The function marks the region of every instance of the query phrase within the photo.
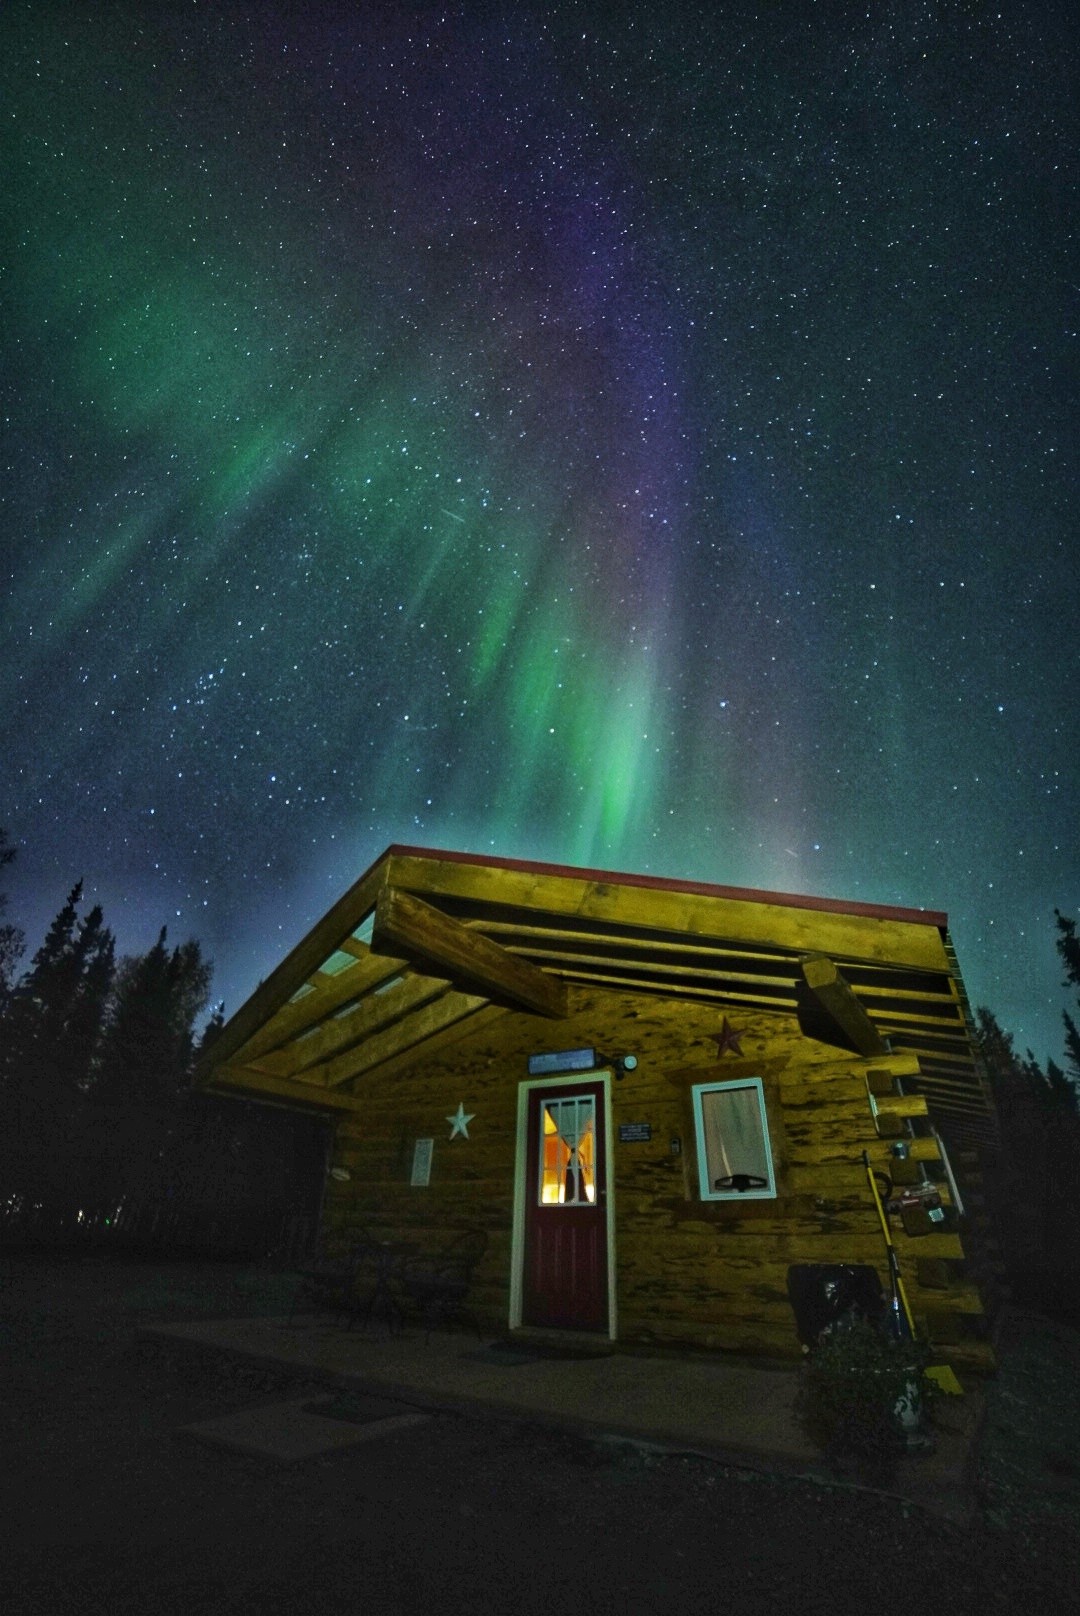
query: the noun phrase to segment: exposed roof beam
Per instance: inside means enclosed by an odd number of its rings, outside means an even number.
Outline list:
[[[581,969],[567,961],[563,968],[566,981],[652,995],[662,992],[667,997],[698,1003],[738,1004],[741,1008],[775,1010],[791,1013],[791,998],[766,993],[756,994],[720,983],[715,986],[708,986],[702,983],[673,985],[667,983],[659,984],[643,970],[641,975],[633,975],[633,968],[617,973],[595,969]]]
[[[791,997],[791,977],[761,973],[753,976],[749,973],[725,970],[722,963],[688,964],[679,961],[657,960],[624,949],[614,955],[597,952],[569,951],[554,945],[528,943],[506,949],[518,958],[546,958],[568,971],[593,967],[642,971],[657,979],[662,979],[661,986],[677,992],[681,982],[691,980],[698,982],[713,980],[720,984],[740,983],[759,984],[779,990]]]
[[[838,1046],[852,1049],[867,1058],[888,1054],[889,1047],[833,961],[824,955],[807,955],[800,960],[801,981],[797,999],[800,1028],[808,1035]]]
[[[481,864],[462,856],[427,854],[415,849],[391,848],[386,877],[395,887],[474,904],[489,902],[535,915],[540,911],[608,924],[640,926],[678,936],[724,938],[728,943],[766,944],[799,954],[812,950],[873,964],[942,970],[949,968],[937,923],[945,918],[898,910],[862,911],[858,908],[770,895],[620,876],[596,880],[599,873],[501,861]]]
[[[461,995],[451,995],[443,1006],[442,1021],[437,1025],[433,1013],[437,1007],[429,1005],[423,1013],[430,1025],[422,1040],[425,1071],[429,1073],[438,1068],[446,1052],[457,1042],[513,1013],[486,1000],[468,999]],[[419,1044],[414,1041],[403,1047],[395,1047],[375,1039],[352,1054],[364,1054],[364,1065],[349,1078],[338,1080],[344,1083],[346,1092],[358,1093],[357,1079],[365,1083],[373,1078],[379,1083],[389,1082],[414,1070]],[[455,1010],[453,1000],[459,1001]]]
[[[437,1041],[455,1026],[491,1008],[487,997],[472,996],[455,990],[448,990],[438,998],[421,1006],[407,1017],[336,1056],[308,1075],[334,1088],[345,1084],[396,1056],[414,1054],[418,1045]]]
[[[403,1019],[419,1007],[442,996],[449,985],[445,979],[431,977],[425,974],[411,974],[385,992],[373,992],[352,1008],[325,1020],[306,1034],[281,1048],[270,1052],[263,1059],[264,1068],[284,1077],[297,1077],[307,1069],[319,1068],[341,1051],[359,1043]]]
[[[196,1085],[202,1087],[212,1081],[214,1072],[258,1032],[304,981],[312,977],[340,944],[342,938],[352,932],[370,907],[383,880],[385,856],[356,882],[257,988],[227,1023],[211,1047],[196,1065]]]
[[[273,1098],[312,1107],[318,1110],[361,1110],[361,1102],[348,1093],[311,1083],[298,1082],[235,1066],[225,1065],[214,1070],[214,1089]]]
[[[491,1000],[556,1019],[564,1018],[567,1013],[567,992],[562,982],[406,892],[387,885],[377,900],[371,951],[406,956],[463,987],[479,989]]]
[[[315,988],[301,997],[282,1006],[260,1030],[237,1051],[233,1058],[236,1063],[243,1065],[280,1046],[334,1015],[353,999],[358,1000],[405,968],[406,961],[385,956],[371,957],[365,944],[355,965],[326,978]]]

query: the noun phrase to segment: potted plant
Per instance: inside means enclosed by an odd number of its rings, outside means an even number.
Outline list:
[[[892,1474],[899,1456],[916,1443],[922,1421],[927,1351],[917,1340],[895,1338],[864,1318],[852,1315],[842,1320],[819,1338],[805,1365],[796,1408],[809,1437],[832,1460],[852,1466],[868,1477],[886,1481]]]

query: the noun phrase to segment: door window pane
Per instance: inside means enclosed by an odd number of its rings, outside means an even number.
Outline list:
[[[595,1205],[596,1196],[595,1161],[595,1096],[584,1095],[550,1100],[542,1103],[539,1175],[539,1201],[545,1205]]]

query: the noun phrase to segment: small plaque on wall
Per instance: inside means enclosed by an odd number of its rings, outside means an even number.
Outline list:
[[[528,1072],[531,1077],[552,1073],[587,1071],[594,1069],[596,1062],[596,1051],[591,1047],[566,1051],[535,1053],[528,1056]]]
[[[632,1142],[646,1142],[651,1140],[652,1134],[652,1125],[646,1122],[619,1123],[618,1130],[619,1141],[623,1143]]]
[[[415,1142],[410,1183],[411,1187],[425,1187],[429,1186],[434,1142],[433,1138],[418,1138]]]

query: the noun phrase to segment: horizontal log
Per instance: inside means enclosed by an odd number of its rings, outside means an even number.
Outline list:
[[[904,1095],[894,1094],[875,1097],[874,1102],[875,1113],[879,1116],[885,1115],[906,1118],[925,1116],[927,1112],[927,1104],[922,1095]]]
[[[485,998],[448,990],[438,998],[422,1005],[400,1021],[366,1039],[362,1044],[331,1059],[320,1069],[329,1085],[341,1085],[357,1079],[382,1064],[407,1055],[411,1061],[417,1058],[416,1047],[456,1026],[459,1022],[486,1008]]]
[[[916,1053],[894,1048],[885,1059],[875,1059],[868,1063],[865,1073],[868,1083],[876,1083],[880,1078],[885,1077],[892,1081],[906,1077],[915,1077],[921,1074],[920,1058]]]
[[[448,994],[450,1012],[442,1024],[426,1033],[422,1041],[416,1040],[395,1052],[391,1049],[379,1050],[379,1060],[364,1068],[365,1088],[367,1072],[377,1071],[380,1092],[400,1091],[401,1081],[407,1081],[411,1091],[414,1083],[418,1094],[425,1094],[442,1082],[464,1083],[471,1090],[473,1077],[493,1061],[503,1061],[501,1069],[505,1079],[507,1056],[487,1043],[486,1035],[504,1018],[511,1019],[514,1014],[483,999]],[[503,1091],[512,1107],[516,1107],[516,1091],[509,1083]]]
[[[916,1310],[916,1316],[919,1320],[920,1333],[924,1334],[935,1349],[960,1342],[964,1339],[963,1316],[937,1308],[929,1308],[924,1310]]]
[[[726,982],[711,986],[696,981],[680,984],[672,981],[665,989],[673,1002],[680,1001],[688,1006],[705,1000],[720,1008],[738,1007],[740,1013],[751,1013],[764,1007],[775,1011],[778,1015],[790,1010],[790,1001],[778,996],[774,998],[766,994],[741,995],[737,988]],[[567,981],[621,990],[633,989],[643,992],[652,990],[653,980],[650,965],[641,965],[639,974],[635,974],[632,967],[617,974],[611,970],[598,967],[582,968],[574,961],[568,959],[562,966],[562,973]]]
[[[905,1137],[903,1142],[907,1159],[922,1164],[932,1171],[933,1165],[941,1161],[940,1147],[932,1137]],[[886,1171],[890,1171],[890,1163],[895,1162],[894,1149],[894,1142],[880,1139],[873,1139],[864,1146],[873,1166],[880,1166]]]
[[[696,1277],[714,1282],[718,1274],[742,1272],[751,1276],[761,1264],[842,1263],[865,1263],[885,1267],[885,1248],[880,1234],[864,1215],[865,1228],[834,1232],[820,1229],[793,1231],[787,1229],[737,1233],[712,1231],[708,1239],[686,1237],[681,1231],[666,1231],[664,1238],[653,1241],[638,1235],[631,1246],[629,1238],[620,1242],[620,1261],[638,1267],[651,1267],[681,1286]]]
[[[359,1110],[360,1102],[350,1095],[336,1092],[320,1085],[277,1078],[265,1073],[225,1064],[213,1070],[210,1080],[205,1086],[212,1091],[235,1091],[249,1098],[264,1098],[268,1101],[282,1101],[329,1112]]]
[[[916,1284],[908,1283],[906,1287],[909,1301],[914,1311],[927,1313],[933,1311],[945,1315],[963,1315],[976,1316],[983,1315],[985,1310],[982,1298],[977,1288],[970,1285],[958,1284],[946,1290],[920,1287]]]
[[[365,944],[354,944],[362,953],[355,964],[326,979],[322,985],[296,999],[287,1001],[253,1037],[238,1050],[234,1059],[236,1064],[244,1064],[288,1042],[306,1030],[319,1024],[354,999],[358,999],[391,978],[405,967],[406,961],[385,956],[371,957]]]
[[[616,925],[646,927],[677,936],[705,937],[721,942],[790,948],[793,953],[821,952],[835,958],[949,971],[949,964],[938,927],[931,917],[854,913],[784,902],[778,895],[750,897],[707,890],[683,891],[618,879],[598,879],[589,873],[487,865],[426,857],[422,853],[400,852],[389,857],[389,877],[393,884],[418,893],[459,897]]]
[[[812,1036],[853,1048],[863,1056],[872,1057],[888,1053],[888,1046],[833,960],[823,955],[805,956],[800,962],[802,992],[798,996],[800,1022]]]
[[[200,1076],[226,1061],[245,1043],[255,1035],[297,990],[332,954],[343,938],[353,932],[374,901],[383,880],[382,867],[376,866],[366,871],[305,937],[288,954],[226,1024],[200,1063]]]
[[[942,1343],[940,1351],[936,1355],[962,1374],[966,1372],[979,1376],[993,1376],[997,1371],[997,1358],[993,1347],[989,1341],[967,1338],[954,1343],[948,1342]]]
[[[873,1134],[873,1124],[866,1105],[865,1093],[852,1099],[843,1100],[827,1099],[817,1100],[811,1097],[797,1104],[784,1101],[781,1108],[786,1127],[797,1127],[809,1123],[815,1130],[830,1123],[850,1127],[855,1134]]]
[[[860,1119],[860,1127],[848,1122],[822,1121],[806,1122],[789,1114],[785,1118],[785,1146],[787,1159],[790,1164],[860,1160],[863,1149],[879,1148],[872,1121],[867,1114]]]
[[[384,1029],[398,1024],[411,1012],[441,997],[450,985],[447,980],[424,975],[409,975],[398,980],[388,989],[368,994],[354,1008],[333,1015],[305,1035],[291,1041],[284,1047],[265,1056],[260,1063],[261,1067],[282,1076],[295,1076],[303,1071],[318,1067],[340,1052],[362,1043]]]
[[[894,1219],[891,1231],[894,1245],[905,1268],[919,1259],[936,1257],[957,1261],[963,1260],[966,1256],[961,1237],[955,1233],[935,1233],[913,1237],[906,1235],[902,1228],[896,1227]]]
[[[559,980],[439,911],[411,894],[388,886],[377,899],[372,944],[373,952],[403,954],[468,989],[479,990],[496,1001],[551,1018],[564,1019],[569,1008],[565,985]]]
[[[778,1092],[782,1104],[795,1106],[810,1102],[866,1104],[865,1081],[861,1073],[848,1071],[818,1070],[801,1067],[787,1069],[779,1079]]]

